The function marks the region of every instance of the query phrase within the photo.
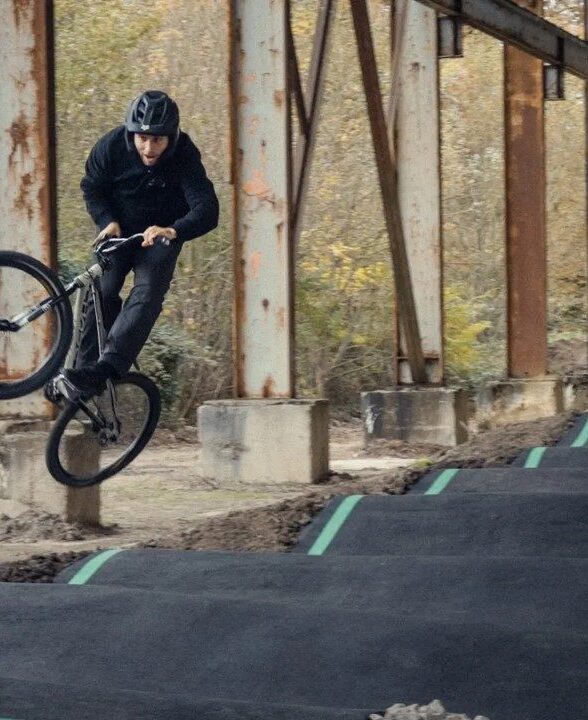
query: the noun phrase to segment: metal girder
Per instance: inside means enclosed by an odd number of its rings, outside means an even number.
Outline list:
[[[411,0],[404,3],[409,12],[403,13],[404,7],[397,1],[397,25],[402,28],[403,40],[394,43],[394,68],[398,76],[397,110],[392,124],[390,117],[388,132],[395,137],[399,204],[418,321],[418,329],[424,355],[428,382],[443,383],[442,261],[441,234],[440,119],[437,44],[437,16],[435,11]],[[407,347],[405,332],[398,335],[398,381],[403,384],[412,382],[412,375],[407,359]]]
[[[2,5],[2,21],[0,28],[0,169],[3,180],[0,195],[0,249],[17,250],[31,255],[52,266],[56,265],[56,227],[53,65],[53,9],[51,0],[6,0]],[[9,373],[12,378],[28,374],[45,352],[45,345],[51,342],[52,332],[49,320],[38,323],[27,348],[22,342],[16,350],[0,338],[0,377]],[[3,401],[1,411],[2,416],[41,417],[50,415],[51,407],[39,392],[19,399]],[[14,308],[22,309],[23,296],[27,290],[22,287],[7,287],[10,275],[3,272],[0,281],[4,310],[9,315],[7,303],[14,302]]]
[[[504,90],[505,94],[505,174],[506,196],[506,236],[508,371],[509,377],[536,377],[545,375],[547,368],[547,320],[546,193],[543,80],[542,62],[515,47],[506,46],[504,50],[505,60]]]
[[[291,215],[290,219],[293,245],[297,245],[301,230],[301,221],[304,208],[320,108],[323,97],[323,86],[326,68],[330,30],[334,22],[335,10],[335,0],[320,0],[318,11],[311,59],[305,92],[302,87],[297,57],[291,28],[288,23],[288,42],[291,91],[295,99],[300,126],[293,163],[293,185]]]
[[[287,0],[230,0],[231,54],[230,58],[231,138],[232,158],[231,179],[234,186],[234,258],[235,296],[234,329],[235,395],[244,398],[290,398],[294,396],[293,344],[292,247],[289,228],[290,184],[290,99],[287,80]]]
[[[350,0],[351,9],[373,143],[383,205],[395,281],[400,322],[406,341],[407,352],[413,383],[427,383],[427,376],[420,334],[414,294],[402,222],[397,179],[397,168],[391,154],[388,136],[388,132],[380,88],[368,12],[365,0]]]
[[[563,67],[569,72],[585,80],[588,80],[588,45],[583,40],[508,0],[417,0],[443,13],[458,16],[466,23],[506,43],[514,45],[528,53],[549,63]]]

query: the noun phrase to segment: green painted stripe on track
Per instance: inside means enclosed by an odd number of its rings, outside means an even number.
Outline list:
[[[525,461],[524,468],[537,468],[540,464],[542,458],[547,449],[546,447],[536,447],[531,449]]]
[[[427,495],[436,495],[442,492],[453,478],[460,470],[458,469],[444,469],[429,488],[424,494]]]
[[[355,507],[364,496],[362,495],[355,495],[344,498],[313,544],[307,554],[310,555],[322,555],[335,537]]]
[[[111,550],[106,550],[87,561],[70,580],[67,584],[79,585],[83,585],[113,556],[123,551],[122,549],[109,549]]]
[[[585,447],[588,442],[588,417],[585,422],[584,426],[574,441],[571,445],[571,447]]]

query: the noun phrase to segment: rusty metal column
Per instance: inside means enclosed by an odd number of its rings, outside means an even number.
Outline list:
[[[287,83],[287,0],[231,0],[231,45],[232,181],[234,185],[234,230],[235,322],[234,327],[235,395],[244,398],[288,398],[294,396],[293,359],[292,253],[289,222],[290,194],[290,101]]]
[[[398,47],[399,94],[395,128],[399,194],[401,212],[423,350],[429,383],[443,383],[442,286],[441,243],[440,131],[437,38],[437,13],[415,0],[407,0],[408,8],[397,2],[395,23],[404,18],[404,36]],[[398,376],[401,383],[413,383],[406,355],[406,342],[401,332],[399,344]]]
[[[53,75],[53,21],[51,0],[3,0],[0,28],[0,172],[3,180],[0,196],[0,248],[14,249],[31,255],[54,267],[56,258],[55,163]],[[2,414],[17,412],[22,415],[47,415],[48,405],[39,395],[2,403]],[[48,338],[39,333],[34,337],[38,347],[31,346],[29,351],[32,367],[36,354]],[[28,365],[25,357],[22,366]]]
[[[547,370],[546,242],[546,218],[545,195],[546,182],[544,124],[543,62],[514,47],[505,45],[505,157],[506,179],[506,226],[508,373],[511,378],[543,376]],[[537,14],[542,14],[542,0],[518,0],[517,4],[526,7]]]

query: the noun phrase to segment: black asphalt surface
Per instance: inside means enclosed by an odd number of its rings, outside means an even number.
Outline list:
[[[460,469],[449,478],[444,470],[432,472],[418,482],[410,492],[411,496],[431,493],[443,484],[442,494],[465,493],[497,493],[520,494],[555,493],[559,494],[572,493],[588,493],[588,469],[572,469],[562,473],[553,472],[553,469],[528,469],[520,467],[507,467],[503,468]]]
[[[588,494],[531,494],[527,495],[469,494],[464,493],[433,496],[364,496],[357,505],[328,547],[328,554],[352,555],[503,557],[555,557],[588,558]],[[306,531],[297,546],[296,552],[309,552],[342,500],[337,497]]]
[[[540,624],[489,610],[486,615],[446,612],[441,598],[420,614],[406,615],[394,609],[373,611],[362,608],[359,596],[357,610],[299,606],[297,602],[255,602],[215,599],[207,600],[165,592],[149,592],[110,587],[38,586],[35,590],[14,583],[1,588],[2,612],[0,627],[3,638],[0,677],[62,685],[73,677],[77,688],[144,691],[161,698],[230,703],[248,698],[250,702],[294,705],[346,709],[385,706],[393,698],[443,697],[448,702],[471,714],[492,707],[496,718],[548,718],[544,710],[553,697],[580,697],[588,681],[587,673],[578,670],[578,663],[588,655],[588,622],[570,627]],[[583,706],[576,699],[568,707],[578,714]],[[508,708],[518,698],[517,714]]]
[[[557,446],[545,448],[541,457],[539,467],[544,468],[586,470],[588,473],[588,447],[572,447]],[[529,462],[531,454],[534,450],[530,449],[523,453],[513,461],[512,467],[522,467]]]
[[[574,424],[559,440],[557,444],[559,446],[571,446],[575,443],[580,446],[588,447],[588,413],[579,415]]]
[[[0,720],[196,719],[201,720],[359,720],[396,702],[424,704],[439,696],[449,709],[496,720],[584,720],[588,715],[588,463],[588,415],[583,415],[557,448],[530,449],[508,468],[434,471],[423,478],[407,496],[354,496],[334,499],[304,531],[293,554],[199,552],[146,549],[101,552],[65,570],[53,585],[0,584]]]
[[[462,617],[465,612],[473,617],[492,614],[498,619],[507,612],[516,622],[529,623],[529,603],[555,626],[581,625],[584,621],[583,598],[588,596],[588,559],[548,558],[501,558],[350,556],[325,555],[321,557],[311,557],[301,554],[225,553],[149,550],[127,550],[112,558],[85,584],[92,585],[172,592],[220,602],[232,601],[292,603],[297,607],[394,612],[418,617],[441,604],[440,614],[446,617]],[[80,561],[59,576],[58,582],[67,584],[84,564]],[[439,588],[443,588],[443,601],[439,603]]]

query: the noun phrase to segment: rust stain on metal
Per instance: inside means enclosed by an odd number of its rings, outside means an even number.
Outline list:
[[[283,330],[286,326],[286,311],[284,307],[280,307],[277,312],[276,317],[277,315],[277,319],[278,327]]]
[[[251,115],[247,120],[247,132],[252,135],[256,135],[258,131],[260,124],[260,119],[258,115]]]
[[[273,96],[273,100],[276,107],[281,109],[284,104],[284,102],[285,94],[283,90],[275,90]]]
[[[259,276],[259,271],[261,264],[261,251],[256,251],[251,254],[249,264],[250,271],[249,275],[250,279],[254,279],[257,280]]]
[[[23,22],[30,9],[34,4],[35,0],[12,0],[13,14],[17,28],[20,28],[21,22]]]
[[[279,248],[283,248],[284,239],[285,227],[285,223],[282,221],[276,225],[277,235],[277,243]],[[275,209],[278,210],[278,208]]]
[[[261,169],[255,169],[252,174],[250,181],[243,184],[243,189],[246,194],[266,200],[271,201],[273,200],[271,192],[271,188],[267,182]]]
[[[13,168],[18,162],[18,155],[22,156],[26,156],[30,154],[30,147],[29,140],[31,135],[31,131],[24,111],[21,110],[17,118],[12,123],[8,131],[11,139],[11,149],[8,160],[9,168]]]
[[[18,194],[14,202],[14,207],[18,210],[26,212],[28,220],[32,221],[34,214],[34,210],[31,202],[30,201],[30,192],[33,181],[30,173],[26,173],[20,177]]]
[[[266,298],[265,297],[262,301],[262,305],[265,311],[267,311],[269,308],[270,303],[268,299]]]
[[[262,397],[267,398],[272,397],[274,393],[274,389],[275,383],[274,379],[270,376],[267,376],[263,385],[262,390]]]

